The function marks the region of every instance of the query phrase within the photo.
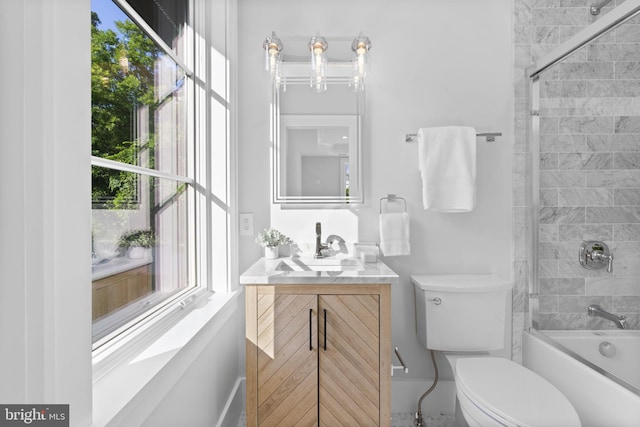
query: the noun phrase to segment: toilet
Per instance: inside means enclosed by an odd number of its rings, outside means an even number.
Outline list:
[[[456,389],[456,395],[460,413],[469,426],[522,426],[541,427],[550,426],[577,427],[581,425],[579,416],[567,398],[553,385],[535,373],[508,359],[490,356],[487,352],[503,348],[506,322],[507,302],[510,295],[511,283],[496,276],[486,274],[482,275],[412,275],[411,279],[414,285],[416,309],[416,329],[419,340],[427,349],[443,351],[453,371]]]

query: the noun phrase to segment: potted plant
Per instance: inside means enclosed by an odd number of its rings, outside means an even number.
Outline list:
[[[283,234],[278,230],[273,228],[269,228],[258,234],[256,242],[265,248],[265,259],[274,259],[278,258],[279,254],[279,246],[291,243],[292,241],[289,237]]]
[[[149,228],[144,230],[133,230],[125,232],[119,239],[119,246],[127,251],[129,258],[150,258],[150,249],[155,242],[155,237],[153,233]]]

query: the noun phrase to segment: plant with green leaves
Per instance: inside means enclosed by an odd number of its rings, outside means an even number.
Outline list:
[[[151,248],[155,242],[155,237],[153,233],[149,228],[144,230],[133,230],[125,232],[120,238],[118,244],[121,247],[127,249],[133,247]]]
[[[258,234],[255,240],[258,244],[264,247],[276,247],[278,246],[292,243],[292,240],[287,236],[283,234],[278,230],[274,228],[269,228]]]

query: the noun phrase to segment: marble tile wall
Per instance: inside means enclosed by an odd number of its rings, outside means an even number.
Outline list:
[[[539,243],[538,247],[540,287],[539,322],[541,329],[606,329],[614,326],[611,322],[586,316],[586,306],[596,302],[606,310],[627,316],[630,328],[640,329],[640,19],[634,19],[582,49],[545,73],[541,79],[540,100],[540,180]],[[524,70],[530,63],[598,18],[589,14],[590,0],[514,0],[515,127],[520,143],[515,151],[514,182],[523,183],[518,191],[526,188],[528,146],[526,135],[528,107]],[[613,274],[600,270],[583,270],[577,259],[578,247],[583,240],[602,240],[609,245],[615,257]],[[526,246],[528,231],[523,219],[527,211],[527,201],[514,197],[518,202],[514,206],[514,271],[528,271]],[[514,293],[514,308],[526,313],[525,297],[528,278],[524,275],[517,281],[518,291]],[[616,3],[612,1],[600,16],[611,10]]]

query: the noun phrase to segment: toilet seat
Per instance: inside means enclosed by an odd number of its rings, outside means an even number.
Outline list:
[[[577,413],[566,397],[553,385],[535,373],[507,359],[490,357],[474,358],[458,358],[454,371],[457,390],[465,396],[459,396],[459,401],[467,400],[477,407],[476,408],[501,425],[512,426],[550,426],[579,427],[581,423]]]

